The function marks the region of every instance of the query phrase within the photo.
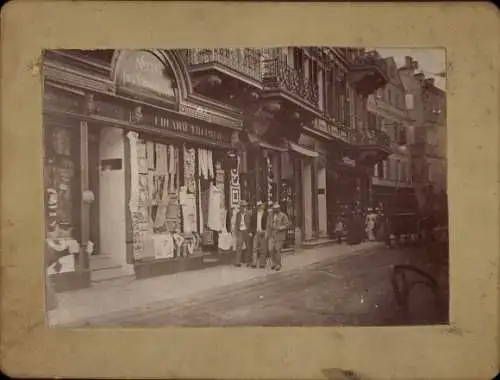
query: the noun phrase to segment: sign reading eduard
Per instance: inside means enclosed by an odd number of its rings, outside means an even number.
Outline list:
[[[219,142],[229,144],[231,143],[231,131],[226,131],[215,126],[206,125],[202,125],[186,120],[153,114],[146,114],[144,120],[145,124],[148,124],[160,129],[166,130],[178,133],[180,135],[200,137],[215,142]]]

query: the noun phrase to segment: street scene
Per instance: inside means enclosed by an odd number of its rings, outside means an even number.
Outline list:
[[[291,46],[277,48],[94,50],[47,50],[44,55],[44,176],[46,195],[46,301],[49,326],[79,326],[156,327],[167,326],[383,326],[447,324],[449,315],[448,234],[446,135],[446,79],[444,50]]]

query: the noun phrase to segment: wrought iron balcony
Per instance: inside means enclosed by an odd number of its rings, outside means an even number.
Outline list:
[[[386,64],[385,60],[378,56],[377,53],[368,52],[368,53],[358,56],[354,60],[350,65],[349,70],[349,80],[355,88],[358,93],[366,97],[373,93],[378,89],[386,85],[389,81]]]
[[[241,74],[255,81],[260,82],[262,78],[261,54],[260,49],[244,48],[218,48],[210,49],[206,48],[202,49],[198,48],[185,50],[186,61],[191,71],[202,71],[208,69],[218,69],[222,71],[229,71],[236,74]]]
[[[264,60],[264,70],[263,75],[264,85],[266,89],[273,89],[275,88],[307,104],[316,108],[318,107],[319,96],[319,92],[317,84],[309,82],[302,73],[290,66],[283,60],[276,56],[275,58]]]
[[[327,121],[316,119],[313,125],[314,129],[315,129],[347,143],[351,143],[351,139],[352,130],[347,126],[344,123],[331,120]]]
[[[356,133],[354,135],[354,143],[358,145],[369,146],[379,146],[385,148],[391,148],[391,140],[388,134],[379,130],[371,129],[366,129],[365,131]]]
[[[354,154],[358,162],[364,165],[371,166],[387,158],[392,152],[390,137],[385,133],[379,130],[369,129],[361,131],[359,130],[353,133],[353,137],[352,139]]]

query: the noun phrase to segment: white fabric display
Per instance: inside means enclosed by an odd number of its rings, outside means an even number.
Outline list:
[[[136,132],[128,132],[127,135],[129,139],[134,138],[137,146],[137,157],[140,158],[146,158],[146,147],[145,143],[138,141],[138,133]]]
[[[195,194],[187,194],[185,204],[180,207],[182,206],[184,234],[191,234],[192,232],[196,232],[196,201]]]
[[[180,190],[179,191],[179,205],[182,206],[186,205],[187,203],[187,191],[186,186],[181,186]]]
[[[131,169],[130,174],[131,186],[131,190],[129,204],[129,208],[131,212],[135,211],[138,207],[139,181],[138,154],[139,156],[137,142],[138,136],[138,132],[127,132],[127,138],[129,139],[130,149],[130,165]],[[145,147],[141,144],[138,145],[141,146]],[[144,152],[145,155],[145,148]]]
[[[182,235],[176,232],[176,233],[173,234],[174,247],[178,252],[180,254],[179,250],[180,251],[185,239],[184,238]]]
[[[171,193],[174,193],[176,190],[175,179],[176,181],[176,171],[177,159],[176,150],[174,146],[169,144],[168,148],[169,154],[168,160],[169,174],[169,188]]]
[[[199,231],[201,235],[204,231],[204,226],[205,220],[204,222],[203,214],[202,203],[200,198],[201,194],[201,187],[200,180],[198,177],[198,190],[199,188],[198,199],[201,201],[197,202],[198,204],[198,213],[200,222],[199,225],[200,226]]]
[[[154,172],[150,171],[148,174],[147,178],[148,184],[148,199],[149,201],[153,201],[154,193]]]
[[[155,225],[156,228],[159,228],[165,225],[166,221],[167,208],[168,200],[168,174],[163,177],[165,178],[165,182],[164,182],[161,194],[159,194],[159,198],[160,204],[157,210]]]
[[[232,239],[232,235],[226,230],[225,230],[219,234],[219,249],[226,251],[230,250],[231,249],[233,244]]]
[[[215,178],[213,162],[213,157],[212,153],[213,153],[211,150],[207,150],[207,157],[208,175],[209,179],[211,179]]]
[[[168,172],[171,174],[175,174],[175,155],[174,148],[176,148],[172,145],[169,145],[168,148],[168,152],[169,156],[168,159],[169,167]]]
[[[49,275],[53,275],[59,273],[72,272],[76,271],[75,270],[75,256],[72,254],[61,257],[58,261],[61,266],[61,267],[58,273],[55,268],[56,263],[53,264],[47,268],[47,274]]]
[[[174,243],[172,235],[173,234],[167,233],[165,234],[157,234],[153,236],[154,246],[155,258],[169,258],[173,257],[174,253]]]
[[[155,151],[154,146],[156,145],[152,142],[148,141],[146,143],[146,150],[148,165],[148,169],[154,169],[155,167],[154,163]]]
[[[210,188],[209,197],[209,206],[207,226],[212,230],[217,231],[222,231],[221,218],[221,192],[216,186],[212,184]]]
[[[167,149],[165,145],[160,144],[156,144],[156,174],[162,175],[167,174],[168,170],[167,159]]]
[[[202,149],[200,148],[198,150],[197,148],[197,153],[198,173],[197,171],[198,177],[202,177]]]
[[[209,178],[208,165],[208,153],[206,149],[203,149],[203,156],[202,154],[203,162],[203,176],[206,180],[207,179]]]

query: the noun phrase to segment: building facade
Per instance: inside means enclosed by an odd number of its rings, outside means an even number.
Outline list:
[[[411,156],[409,147],[412,143],[413,137],[413,126],[406,106],[405,89],[401,79],[394,58],[385,58],[389,80],[385,87],[380,89],[368,98],[368,109],[369,119],[368,128],[381,130],[388,134],[391,145],[391,153],[387,159],[375,165],[372,180],[372,207],[383,206],[386,212],[413,215],[417,208],[411,174]]]
[[[285,247],[292,248],[328,237],[342,208],[356,204],[364,208],[370,203],[372,167],[392,152],[387,134],[380,130],[368,130],[367,97],[387,83],[386,62],[362,49],[286,47],[268,49],[92,50],[54,50],[46,52],[43,69],[44,86],[45,184],[56,224],[67,226],[61,235],[70,234],[82,247],[74,257],[74,265],[53,275],[59,291],[88,286],[91,282],[127,275],[143,278],[220,264],[232,257],[220,253],[234,249],[230,234],[240,201],[278,202],[291,219]],[[91,243],[93,254],[89,255],[82,249]]]
[[[446,152],[446,95],[444,91],[435,86],[434,79],[425,77],[424,73],[418,71],[418,62],[411,57],[406,57],[404,65],[398,70],[405,89],[405,94],[408,113],[413,124],[412,133],[412,143],[409,145],[412,163],[412,179],[421,211],[425,214],[436,202],[446,204],[447,159]]]

